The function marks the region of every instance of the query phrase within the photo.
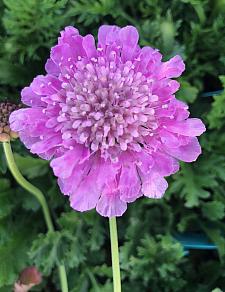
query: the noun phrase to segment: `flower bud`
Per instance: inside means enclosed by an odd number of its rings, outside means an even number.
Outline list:
[[[0,142],[7,142],[13,139],[14,139],[18,138],[18,134],[10,129],[9,122],[9,117],[12,112],[22,107],[22,104],[18,105],[8,102],[1,102],[0,105]]]
[[[37,269],[35,268],[37,267],[31,266],[33,267],[28,267],[24,269],[21,273],[17,282],[15,283],[14,288],[14,292],[25,292],[29,291],[32,287],[41,283],[42,279],[41,275]]]

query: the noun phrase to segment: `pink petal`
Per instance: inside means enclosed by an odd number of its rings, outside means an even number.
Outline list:
[[[172,132],[175,133],[182,135],[188,136],[192,137],[199,136],[206,130],[205,126],[200,119],[194,118],[189,118],[189,119],[182,121],[175,121],[172,123],[167,124],[167,129]]]
[[[166,180],[160,175],[156,172],[152,172],[150,175],[146,176],[143,177],[143,180],[142,191],[144,195],[150,198],[161,199],[164,194],[168,186],[168,184]]]
[[[171,102],[170,105],[171,106],[174,108],[175,112],[174,111],[174,116],[176,119],[176,121],[182,121],[188,118],[190,114],[190,112],[188,110],[188,105],[182,101],[178,100],[174,98]]]
[[[143,173],[147,173],[153,167],[155,162],[151,155],[144,150],[139,153],[135,153],[136,161],[136,163],[138,167]]]
[[[21,97],[22,95],[21,101],[25,104],[29,106],[38,107],[44,106],[46,105],[41,99],[40,95],[35,94],[30,87],[25,87],[21,92]]]
[[[142,195],[140,193],[141,185],[140,178],[139,178],[136,167],[134,164],[128,164],[130,165],[126,165],[122,166],[122,170],[120,175],[119,184],[120,195],[120,199],[126,202],[131,202],[135,200]]]
[[[40,141],[32,145],[31,150],[32,153],[37,154],[45,153],[47,151],[53,148],[55,149],[57,147],[62,143],[62,140],[61,135],[57,134],[53,134],[55,135],[49,136],[47,138]]]
[[[71,46],[73,54],[76,58],[80,56],[86,56],[86,53],[83,47],[83,37],[79,35],[75,36],[71,39],[70,47]]]
[[[172,156],[180,160],[187,162],[191,162],[196,160],[201,153],[201,148],[199,143],[196,137],[192,137],[188,139],[190,140],[189,141],[186,145],[182,145],[177,148],[169,148],[165,147],[165,151]]]
[[[54,62],[53,61],[51,58],[49,58],[46,63],[45,65],[45,69],[47,73],[55,76],[58,76],[60,72],[59,66]]]
[[[154,170],[159,174],[162,176],[168,176],[178,171],[179,169],[179,162],[174,158],[166,154],[159,151],[158,151],[152,155],[155,162],[154,166]]]
[[[40,141],[40,138],[38,137],[32,137],[23,132],[22,132],[19,134],[20,138],[20,139],[25,146],[29,149],[33,146],[32,145]]]
[[[65,194],[66,195],[73,195],[76,190],[81,183],[87,176],[88,172],[90,169],[90,162],[79,165],[78,163],[76,166],[75,165],[71,174],[68,178],[60,178],[59,177],[58,182],[61,192]]]
[[[170,78],[179,77],[185,69],[185,67],[184,63],[182,59],[179,55],[176,55],[168,61],[163,63],[161,69],[161,71],[159,76],[162,78],[167,77],[165,78]]]
[[[96,57],[97,56],[97,52],[95,44],[95,40],[93,36],[91,35],[86,35],[83,39],[82,45],[85,51],[88,58]]]
[[[122,59],[125,61],[130,60],[132,59],[137,48],[137,47],[139,36],[138,32],[136,28],[132,26],[125,26],[127,27],[123,27],[119,32],[119,35],[120,43],[122,47]]]
[[[51,58],[53,61],[60,69],[70,65],[72,60],[72,62],[76,62],[77,60],[77,54],[74,52],[72,47],[71,47],[67,44],[59,45],[57,45],[51,49]]]
[[[58,42],[59,44],[63,44],[66,43],[70,44],[72,39],[74,38],[72,37],[79,35],[79,31],[75,28],[72,26],[68,26],[62,31],[61,32],[61,37],[59,37]]]
[[[99,214],[105,217],[109,217],[122,216],[125,211],[126,211],[127,207],[127,203],[121,200],[119,191],[114,191],[114,192],[102,194],[97,204],[97,205],[96,209]]]
[[[141,49],[139,54],[140,62],[138,66],[137,64],[137,70],[141,70],[139,71],[144,72],[146,71],[147,74],[148,72],[148,70],[147,70],[149,63],[153,62],[154,58],[154,56],[155,50],[153,48],[149,47],[145,47]]]
[[[102,46],[109,45],[117,41],[118,39],[118,33],[120,30],[120,28],[116,26],[107,25],[103,25],[99,28],[98,35],[98,47],[99,45]]]
[[[160,139],[161,141],[166,147],[171,148],[176,148],[180,146],[180,142],[178,136],[175,134],[169,132],[165,130],[161,130],[160,133]]]
[[[97,187],[95,183],[94,176],[90,175],[84,179],[72,195],[70,195],[70,204],[72,208],[78,211],[82,212],[90,210],[96,207],[96,205],[100,196],[100,191]]]
[[[72,173],[74,168],[79,162],[80,161],[86,157],[88,153],[88,149],[82,145],[77,145],[74,149],[70,150],[66,150],[68,151],[62,156],[55,159],[51,161],[50,165],[53,169],[55,175],[63,179],[70,177]]]
[[[100,194],[99,190],[98,190],[94,184],[94,182],[90,184],[85,180],[86,181],[83,181],[77,189],[75,194],[70,196],[70,206],[74,209],[81,212],[84,212],[92,209],[95,208],[99,198]],[[88,185],[88,189],[87,187]]]
[[[28,130],[28,126],[35,126],[35,123],[40,123],[45,121],[47,119],[46,118],[42,112],[42,109],[40,108],[25,108],[27,109],[22,109],[12,112],[9,119],[11,129],[16,132],[25,131],[23,130]]]
[[[58,78],[55,77],[50,75],[42,76],[44,75],[40,75],[35,78],[34,79],[30,86],[30,87],[34,93],[35,93],[38,95],[49,95],[53,94],[57,92],[61,89],[61,83]]]

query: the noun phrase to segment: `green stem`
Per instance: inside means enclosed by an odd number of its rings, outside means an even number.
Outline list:
[[[68,292],[68,285],[66,271],[65,267],[62,263],[58,268],[60,279],[61,288],[62,292]]]
[[[23,177],[16,164],[11,147],[10,142],[5,142],[4,144],[3,142],[3,147],[8,166],[13,176],[20,186],[22,187],[36,197],[36,198],[39,202],[42,208],[43,213],[46,224],[49,232],[53,232],[54,228],[49,209],[45,198],[43,194],[39,189],[34,186]],[[58,268],[62,292],[68,292],[67,278],[66,273],[65,266],[61,264]]]
[[[112,217],[110,218],[109,219],[110,232],[111,248],[112,262],[113,276],[113,280],[114,292],[121,292],[121,287],[120,268],[119,258],[118,241],[117,228],[116,217]]]

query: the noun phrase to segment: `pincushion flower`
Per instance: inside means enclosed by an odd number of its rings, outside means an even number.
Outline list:
[[[146,47],[140,48],[138,44],[138,33],[135,27],[130,26],[122,27],[104,25],[99,28],[97,48],[92,35],[81,36],[75,27],[66,27],[59,38],[56,46],[51,49],[51,53],[46,65],[46,75],[37,76],[30,85],[22,90],[22,102],[30,107],[18,110],[12,113],[10,117],[11,128],[19,134],[22,141],[30,151],[45,159],[52,159],[51,164],[62,192],[69,197],[71,207],[79,211],[85,211],[95,208],[101,215],[109,217],[121,216],[127,208],[127,204],[142,196],[153,198],[161,198],[168,187],[165,177],[177,172],[179,168],[179,160],[187,162],[195,161],[201,152],[201,148],[196,137],[200,135],[206,130],[200,119],[189,118],[188,106],[175,98],[175,93],[179,88],[179,83],[171,78],[179,77],[186,68],[180,56],[176,56],[165,62],[162,61],[162,56],[157,49]]]

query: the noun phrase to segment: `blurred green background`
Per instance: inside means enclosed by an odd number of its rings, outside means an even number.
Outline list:
[[[82,34],[91,33],[96,36],[98,28],[102,23],[115,24],[122,26],[129,24],[136,26],[140,33],[140,44],[159,48],[167,59],[179,53],[184,59],[186,64],[186,71],[180,79],[181,88],[177,96],[189,104],[193,117],[200,117],[207,126],[207,131],[200,139],[203,150],[203,154],[196,163],[182,165],[180,172],[169,179],[170,187],[161,201],[142,199],[130,205],[124,216],[118,220],[123,286],[123,291],[144,291],[155,292],[184,291],[209,292],[216,288],[225,289],[225,143],[225,92],[215,96],[203,97],[201,93],[223,89],[225,83],[225,0],[219,0],[88,0],[70,1],[38,0],[0,0],[0,101],[10,100],[20,102],[20,89],[29,84],[36,75],[44,73],[44,64],[49,55],[49,48],[56,43],[59,32],[66,25],[75,25]],[[74,212],[69,207],[67,198],[60,194],[56,181],[47,162],[30,155],[17,140],[13,145],[18,165],[24,176],[45,192],[58,232],[45,235],[46,230],[40,207],[35,199],[17,185],[7,169],[1,146],[0,148],[0,292],[12,291],[12,286],[22,269],[30,265],[36,265],[42,273],[44,280],[34,291],[57,291],[59,285],[56,270],[56,264],[64,259],[68,273],[70,292],[107,292],[112,291],[112,281],[108,222],[94,211],[83,214]],[[186,256],[182,247],[173,237],[176,232],[183,233],[190,232],[206,234],[217,247],[217,251],[193,250]]]

